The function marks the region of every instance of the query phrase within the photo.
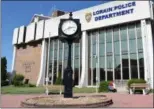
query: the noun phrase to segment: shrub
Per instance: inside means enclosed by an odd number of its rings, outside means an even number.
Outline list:
[[[36,85],[29,83],[29,87],[36,87]]]
[[[61,73],[59,71],[58,78],[57,76],[55,84],[57,85],[61,85],[62,84]]]
[[[146,83],[146,81],[142,79],[132,79],[128,81],[127,83],[128,89],[132,83]]]
[[[23,86],[23,83],[20,81],[14,81],[13,84],[15,86]]]
[[[108,92],[109,90],[108,91],[108,86],[110,81],[103,81],[101,82],[100,83],[99,88],[99,92]]]
[[[9,85],[9,81],[1,81],[1,86],[5,86]]]
[[[24,76],[20,74],[16,74],[13,79],[13,85],[16,86],[22,86],[23,84]]]
[[[36,85],[30,83],[28,84],[24,84],[21,86],[26,87],[36,87]]]
[[[58,85],[62,84],[62,80],[61,77],[58,77],[56,80],[55,84]]]

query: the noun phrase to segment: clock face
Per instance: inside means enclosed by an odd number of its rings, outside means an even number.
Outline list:
[[[77,30],[77,25],[74,21],[70,20],[66,20],[68,21],[64,21],[62,25],[62,29],[63,33],[65,33],[67,35],[73,35]]]

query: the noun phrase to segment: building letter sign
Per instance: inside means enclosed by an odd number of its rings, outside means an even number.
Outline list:
[[[120,16],[127,15],[128,14],[132,14],[134,12],[134,8],[132,8],[136,6],[136,2],[134,1],[132,2],[128,2],[130,3],[123,4],[116,6],[111,7],[104,9],[98,10],[94,12],[93,11],[93,16],[97,16],[95,17],[95,21],[103,20],[106,19],[115,17]],[[104,15],[99,15],[102,14]],[[114,12],[115,11],[117,12]]]

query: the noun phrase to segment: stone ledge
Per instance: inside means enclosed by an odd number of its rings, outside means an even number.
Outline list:
[[[21,102],[21,106],[23,107],[40,108],[72,108],[70,107],[75,108],[73,107],[78,108],[91,108],[102,107],[106,107],[112,104],[113,104],[113,103],[112,99],[108,98],[104,95],[91,95],[89,96],[78,96],[71,98],[63,98],[62,96],[48,97],[38,97],[27,99],[26,100]],[[45,101],[40,101],[43,100]]]

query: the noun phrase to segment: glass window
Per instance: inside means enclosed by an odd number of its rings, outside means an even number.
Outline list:
[[[123,67],[129,67],[128,62],[129,58],[128,60],[128,55],[122,55],[122,61]]]
[[[107,68],[111,70],[112,68],[112,62],[113,64],[112,60],[112,56],[107,56]]]
[[[106,34],[106,42],[112,42],[112,29],[107,29]]]
[[[65,54],[65,59],[69,58],[68,57],[68,48],[65,48],[65,52],[64,50]]]
[[[105,31],[100,31],[99,39],[99,43],[105,43]]]
[[[100,44],[99,50],[100,48],[99,52],[100,54],[98,55],[103,56],[105,55],[105,44]]]
[[[106,51],[108,52],[112,52],[112,43],[106,43]]]
[[[115,55],[120,54],[120,42],[118,41],[119,42],[114,42],[114,51]]]
[[[95,55],[96,55],[96,44],[93,45],[93,50],[92,54]]]
[[[54,52],[54,59],[57,59],[57,49],[55,49]]]
[[[62,49],[63,45],[63,44],[60,40],[59,42],[59,48]]]
[[[65,58],[64,63],[64,70],[67,66],[67,60]]]
[[[75,44],[75,57],[79,57],[79,44]]]
[[[100,62],[99,60],[100,64],[100,67],[104,69],[105,67],[105,57],[103,56],[104,57],[100,57]]]
[[[131,75],[132,77],[130,78],[135,78],[133,79],[138,78],[138,74],[137,65],[137,55],[135,54],[130,54],[130,64],[131,68],[130,66],[131,70]]]
[[[135,37],[135,24],[129,24],[128,27],[128,32],[129,36],[128,34],[129,38],[130,39],[134,39]]]
[[[121,71],[120,67],[121,69],[120,56],[119,55],[114,57],[114,61],[115,65],[114,64],[115,68],[114,67],[115,74],[115,79],[121,79]]]
[[[130,49],[130,53],[136,53],[136,40],[129,40],[129,44],[130,48],[128,49]]]
[[[74,66],[75,68],[79,68],[79,59],[75,59],[74,62]]]
[[[58,41],[56,40],[54,40],[54,49],[57,49],[58,47]]]
[[[121,47],[122,51],[126,52],[125,51],[127,52],[128,51],[127,44],[127,40],[125,41],[121,41]]]
[[[143,53],[140,53],[138,54],[139,58],[139,62],[140,74],[140,78],[144,79],[144,62]]]
[[[119,41],[119,28],[114,28],[113,33],[113,37],[114,41]]]
[[[96,59],[93,55],[93,61],[92,59],[93,63],[93,68],[97,67],[96,66]]]
[[[120,27],[120,32],[121,40],[127,40],[127,26],[125,25],[121,26]]]
[[[79,56],[79,47],[76,47],[75,50],[75,56]]]
[[[144,67],[144,64],[143,53],[139,53],[138,55],[139,59],[139,65],[140,67]]]
[[[140,38],[141,36],[141,27],[140,23],[137,23],[136,25],[137,37]]]
[[[95,32],[92,36],[92,43],[95,44],[96,44],[96,34]]]
[[[113,80],[113,65],[112,56],[107,56],[107,62],[106,60],[107,68],[107,80]]]
[[[139,38],[137,39],[138,43],[138,50],[143,49],[142,40],[142,38]]]
[[[123,79],[129,79],[129,68],[128,59],[128,55],[122,55],[122,67]]]
[[[117,57],[116,55],[114,59],[115,63],[115,69],[120,68],[120,56],[118,55]]]
[[[60,49],[59,52],[59,60],[62,60],[62,49]]]
[[[64,48],[68,48],[68,44],[66,43],[64,43]]]

